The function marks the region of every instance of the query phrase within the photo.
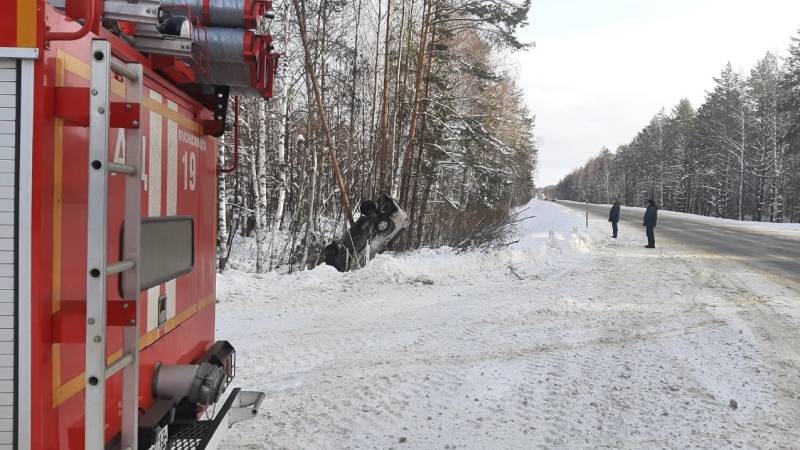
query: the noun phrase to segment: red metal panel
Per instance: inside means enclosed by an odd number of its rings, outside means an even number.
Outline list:
[[[108,326],[124,326],[131,325],[136,323],[136,312],[137,302],[133,301],[122,300],[120,301],[114,301],[108,302],[107,308],[108,322]]]
[[[196,82],[196,75],[190,66],[182,60],[176,57],[168,55],[151,55],[150,59],[154,70],[157,70],[164,74],[177,83],[182,84],[192,84]]]
[[[139,121],[140,119],[141,105],[137,103],[121,102],[110,102],[110,124],[112,128],[131,129],[139,128],[140,124]]]
[[[57,87],[55,90],[54,102],[55,106],[55,116],[62,119],[67,123],[71,125],[86,127],[89,125],[89,112],[90,104],[89,91],[88,87]]]
[[[17,47],[17,1],[15,0],[10,1],[5,0],[0,7],[0,47]]]
[[[52,335],[53,343],[69,344],[84,343],[86,335],[85,329],[74,326],[77,321],[82,321],[86,313],[86,301],[67,301],[62,303],[59,311],[53,314]]]

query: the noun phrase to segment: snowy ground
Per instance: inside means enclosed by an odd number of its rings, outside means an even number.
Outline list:
[[[608,238],[608,223],[593,220],[588,233],[583,227],[584,216],[552,203],[536,201],[530,205],[535,218],[522,224],[517,245],[489,253],[456,253],[433,249],[396,257],[380,256],[368,269],[343,275],[325,267],[293,275],[251,275],[231,270],[219,278],[218,335],[237,346],[238,385],[267,392],[260,417],[231,428],[223,448],[633,448],[798,448],[800,441],[800,295],[797,287],[749,271],[726,259],[710,257],[662,239],[658,250],[643,249],[643,229],[622,226],[619,241]]]

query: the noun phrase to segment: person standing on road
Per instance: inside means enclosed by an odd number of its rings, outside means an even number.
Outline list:
[[[616,239],[618,236],[618,223],[620,219],[620,203],[616,200],[615,200],[609,214],[609,223],[611,221],[613,234],[612,237]]]
[[[646,232],[648,240],[648,245],[644,246],[647,248],[655,248],[655,241],[654,230],[656,226],[657,222],[657,216],[658,208],[654,200],[650,198],[644,217],[644,225],[646,228]]]

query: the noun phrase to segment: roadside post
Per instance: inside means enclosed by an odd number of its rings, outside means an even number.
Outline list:
[[[586,217],[586,227],[588,230],[589,226],[589,203],[587,198],[585,205],[586,205],[586,213],[585,211]]]

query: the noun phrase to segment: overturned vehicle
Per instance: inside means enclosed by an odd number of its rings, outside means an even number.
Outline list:
[[[393,198],[387,195],[382,195],[377,201],[369,200],[362,201],[360,205],[360,216],[342,239],[336,241],[326,246],[324,250],[324,260],[326,264],[334,267],[341,272],[362,268],[377,254],[382,252],[390,241],[403,229],[408,225],[408,217],[406,213]]]

